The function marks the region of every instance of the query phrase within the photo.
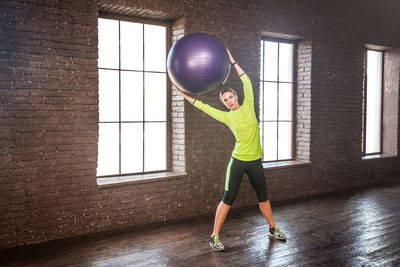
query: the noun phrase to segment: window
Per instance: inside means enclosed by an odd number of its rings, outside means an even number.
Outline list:
[[[375,154],[380,154],[382,151],[381,147],[382,135],[382,102],[383,64],[383,52],[381,51],[367,50],[366,55],[365,81],[364,104],[364,130],[364,151],[366,155]]]
[[[260,134],[263,151],[262,161],[280,161],[293,159],[292,143],[293,137],[293,101],[294,71],[293,67],[294,57],[294,44],[288,41],[272,39],[262,39],[261,44],[260,99]]]
[[[362,153],[365,159],[370,159],[384,157],[390,157],[398,155],[398,128],[399,86],[400,82],[399,78],[400,62],[400,48],[378,46],[378,45],[367,44],[366,47],[364,67],[365,67],[364,77],[363,108]]]
[[[99,131],[97,176],[110,176],[165,171],[167,167],[167,89],[166,64],[167,38],[167,27],[113,19],[99,18],[98,24],[99,56],[98,64],[99,82]]]

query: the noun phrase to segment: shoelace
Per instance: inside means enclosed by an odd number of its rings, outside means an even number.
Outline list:
[[[218,235],[214,235],[214,237],[213,238],[215,243],[219,245],[220,243],[221,245],[220,239],[219,241],[219,236]]]
[[[281,233],[278,227],[276,225],[275,228],[274,228],[276,233],[279,235],[281,235]]]

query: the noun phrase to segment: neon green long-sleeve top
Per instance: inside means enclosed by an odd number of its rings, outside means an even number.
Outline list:
[[[198,100],[195,101],[193,105],[218,121],[227,125],[234,135],[236,140],[235,146],[232,155],[236,159],[244,161],[251,161],[259,159],[262,157],[262,152],[260,142],[259,126],[254,109],[254,98],[252,84],[247,74],[243,74],[240,78],[242,79],[244,94],[244,100],[242,105],[238,110],[226,112],[214,108]]]

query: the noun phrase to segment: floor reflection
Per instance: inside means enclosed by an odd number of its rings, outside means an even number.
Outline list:
[[[136,228],[119,233],[95,235],[18,248],[0,252],[0,262],[5,266],[400,266],[400,184],[358,190],[353,192],[344,192],[273,206],[274,218],[278,226],[287,237],[287,242],[282,242],[268,237],[268,225],[257,207],[232,211],[223,227],[220,237],[226,248],[226,252],[218,253],[211,250],[208,243],[213,223],[213,216]]]

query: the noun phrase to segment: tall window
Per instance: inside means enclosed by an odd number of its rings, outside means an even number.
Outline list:
[[[365,154],[377,154],[382,152],[381,144],[382,128],[382,94],[383,72],[383,52],[381,51],[367,50],[366,55],[366,71],[365,75],[366,83],[365,81],[366,86],[364,94],[364,117],[364,150]]]
[[[263,151],[263,161],[274,161],[289,160],[293,159],[292,143],[293,137],[293,63],[293,56],[294,44],[285,41],[265,39],[261,41],[261,47],[260,98],[260,134]]]
[[[163,171],[167,170],[167,87],[166,72],[167,30],[166,26],[161,26],[110,19],[100,18],[98,22],[99,58],[98,62],[99,84],[99,131],[97,176],[108,176]]]

